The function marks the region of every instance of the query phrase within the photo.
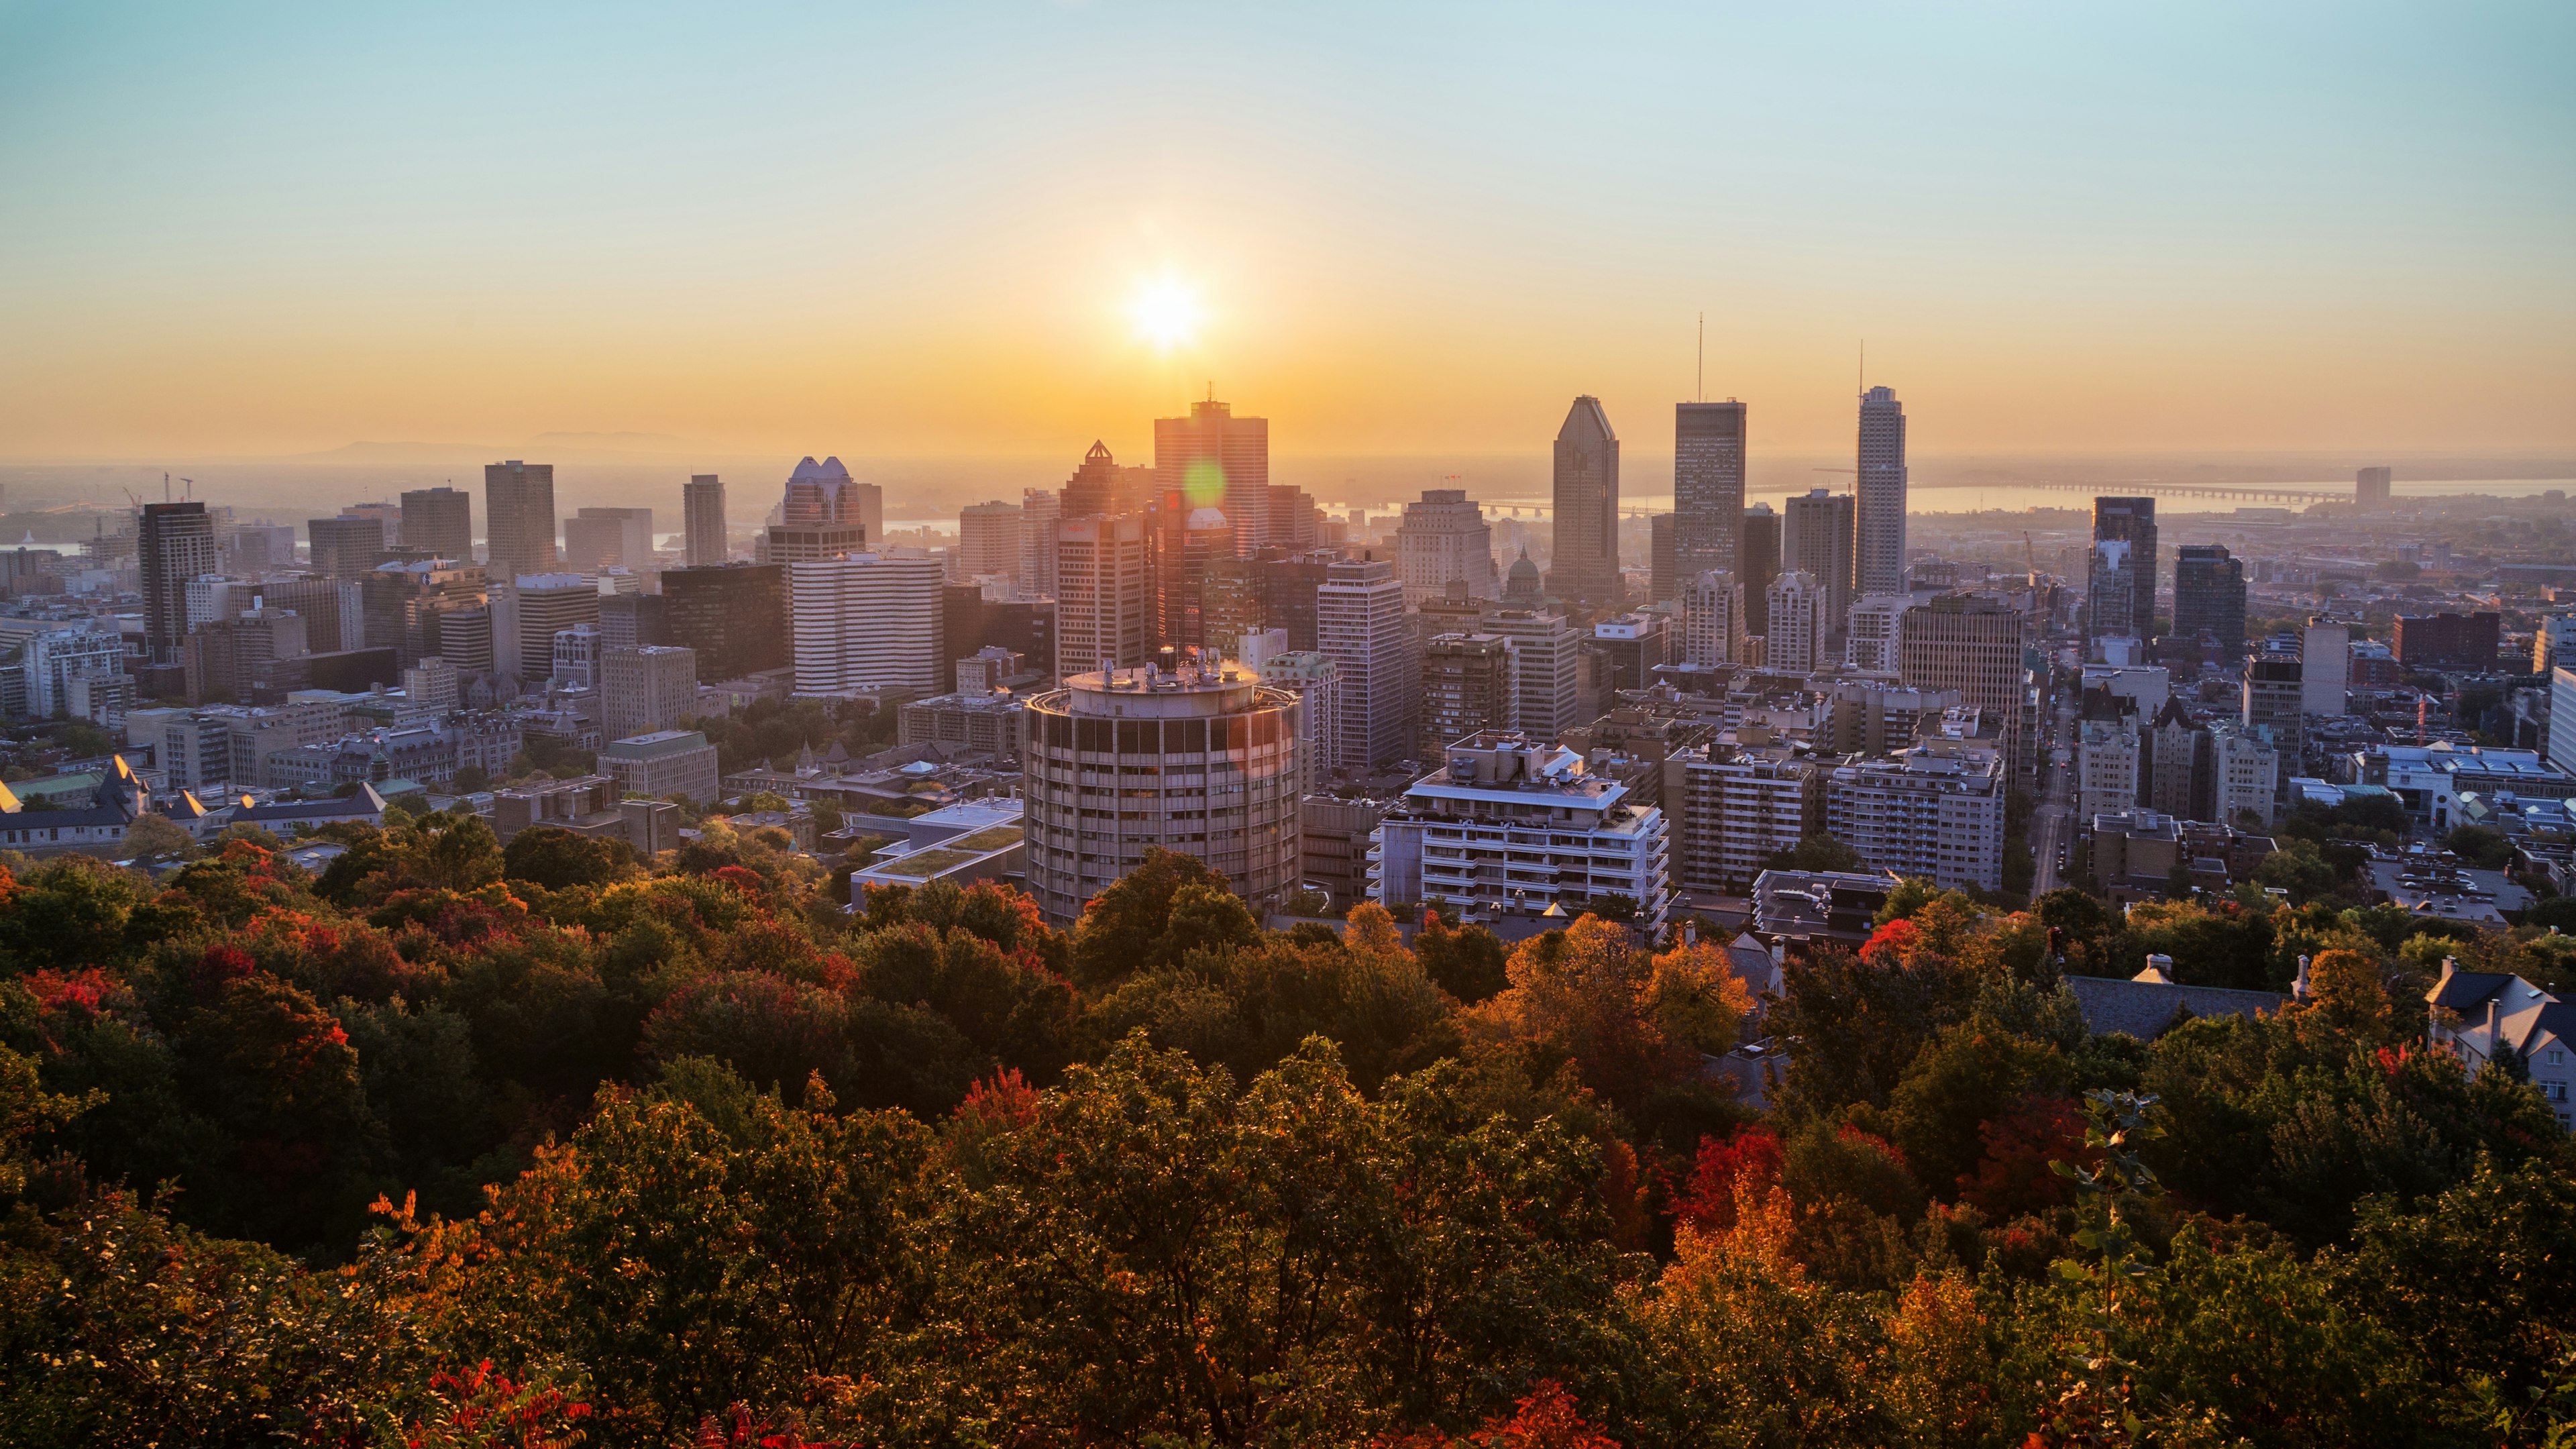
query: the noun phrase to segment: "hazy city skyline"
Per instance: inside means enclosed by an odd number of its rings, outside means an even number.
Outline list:
[[[2576,20],[2559,7],[2484,6],[2477,26],[2395,8],[2320,26],[2308,12],[1611,9],[1589,14],[1576,52],[1550,17],[1307,7],[1269,14],[1102,4],[1027,7],[1001,22],[960,12],[607,16],[605,11],[164,15],[142,25],[125,6],[15,9],[0,25],[0,459],[292,454],[362,441],[520,444],[543,433],[658,435],[725,452],[1036,453],[1174,412],[1208,384],[1279,421],[1276,455],[1519,450],[1579,391],[1638,421],[1697,395],[1696,317],[1708,313],[1705,395],[1754,403],[1750,452],[1841,452],[1859,383],[1890,383],[1920,421],[1914,453],[2211,449],[2503,450],[2570,446],[2576,286],[2560,254],[2576,196],[2562,153],[2570,102],[2548,75]],[[777,106],[780,89],[864,74],[825,106]]]

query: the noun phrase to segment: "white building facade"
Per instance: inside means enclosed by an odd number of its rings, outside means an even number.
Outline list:
[[[1943,889],[1996,890],[2001,888],[2007,789],[2004,764],[1996,753],[1919,745],[1886,758],[1851,761],[1834,767],[1827,778],[1827,831],[1855,849],[1869,868],[1927,879]]]
[[[1633,804],[1626,784],[1586,773],[1583,759],[1573,751],[1511,732],[1481,734],[1450,746],[1443,766],[1416,781],[1378,823],[1369,856],[1369,895],[1383,904],[1453,904],[1468,920],[1537,913],[1554,903],[1573,915],[1605,897],[1621,897],[1635,905],[1637,923],[1659,929],[1669,906],[1668,830],[1660,808]]]
[[[949,668],[943,652],[943,569],[940,561],[923,550],[906,549],[790,564],[788,577],[792,677],[796,691],[813,695],[901,686],[932,695],[947,688]]]

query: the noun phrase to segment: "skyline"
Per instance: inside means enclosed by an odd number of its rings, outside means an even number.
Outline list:
[[[284,9],[228,18],[110,6],[0,14],[0,459],[295,455],[365,441],[490,442],[558,433],[668,434],[722,453],[1039,454],[1175,412],[1206,387],[1281,423],[1277,455],[1505,453],[1540,447],[1566,396],[1598,394],[1619,418],[1693,398],[1697,315],[1708,313],[1706,396],[1751,405],[1750,454],[1848,452],[1856,381],[1906,398],[1915,456],[2163,450],[2495,453],[2576,446],[2564,395],[2576,378],[2576,284],[2559,256],[2576,191],[2563,146],[2571,102],[2547,83],[2576,17],[2532,5],[2436,16],[2404,11],[1917,12],[1593,11],[1577,54],[1554,17],[1312,7],[1281,15],[1100,4],[853,17],[768,9],[713,18],[466,7],[436,17]]]

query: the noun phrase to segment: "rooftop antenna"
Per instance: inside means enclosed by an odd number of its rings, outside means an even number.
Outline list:
[[[171,501],[171,492],[170,475],[165,470],[164,477],[165,505]]]
[[[1858,379],[1860,392],[1865,394],[1867,390],[1866,377],[1866,347],[1865,338],[1860,340],[1859,349]]]
[[[1705,314],[1703,310],[1698,316],[1698,337],[1697,368],[1695,389],[1696,401],[1705,402],[1705,384],[1704,373],[1705,351]]]

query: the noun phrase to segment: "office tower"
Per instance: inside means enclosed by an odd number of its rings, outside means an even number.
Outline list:
[[[489,643],[465,637],[475,629],[458,618],[459,614],[488,607],[489,588],[484,567],[469,563],[419,562],[381,565],[356,582],[363,622],[363,647],[393,649],[397,667],[412,667],[425,657],[441,657],[461,668],[489,654]],[[338,638],[342,631],[331,630],[333,650],[361,647],[361,641]],[[275,604],[292,608],[294,595],[280,591],[269,594]],[[324,633],[308,627],[308,639]]]
[[[256,523],[236,526],[227,567],[246,573],[256,573],[272,569],[288,569],[296,565],[293,525]]]
[[[1166,565],[1163,595],[1168,611],[1160,630],[1161,643],[1179,650],[1216,647],[1207,629],[1207,599],[1211,576],[1218,567],[1237,563],[1236,532],[1224,512],[1216,507],[1201,507],[1189,513],[1178,559]]]
[[[1894,672],[1899,668],[1902,619],[1913,603],[1910,595],[1873,595],[1856,600],[1848,610],[1843,660],[1855,669]]]
[[[1879,759],[1854,759],[1832,767],[1826,778],[1826,831],[1855,850],[1867,869],[1929,880],[1941,890],[2000,890],[2006,830],[2008,771],[2001,755],[1952,743],[1928,742]]]
[[[1273,484],[1268,486],[1269,508],[1268,546],[1298,552],[1312,549],[1320,545],[1320,512],[1307,492],[1288,485]]]
[[[2155,636],[2155,586],[2158,556],[2154,498],[2150,497],[2100,497],[2096,498],[2093,554],[2089,566],[2087,591],[2091,639],[2123,637],[2145,640]]]
[[[364,581],[291,576],[264,579],[255,588],[270,606],[291,610],[306,618],[309,645],[315,653],[333,653],[366,646]]]
[[[1425,762],[1439,760],[1446,745],[1484,731],[1509,728],[1514,702],[1514,669],[1510,642],[1497,635],[1452,633],[1435,636],[1424,650],[1421,737],[1416,758]]]
[[[579,574],[549,573],[518,577],[512,590],[517,616],[516,636],[522,677],[537,677],[551,670],[555,634],[583,625],[597,627],[600,597],[594,580]]]
[[[1674,661],[1675,645],[1668,615],[1654,612],[1632,612],[1596,622],[1592,631],[1592,649],[1608,663],[1610,697],[1602,700],[1600,713],[1607,714],[1618,690],[1644,689],[1656,682],[1655,669]]]
[[[1192,403],[1188,417],[1155,420],[1155,493],[1162,500],[1178,499],[1177,515],[1183,518],[1203,507],[1218,506],[1235,526],[1237,548],[1249,555],[1270,543],[1269,449],[1267,419],[1233,416],[1229,404],[1210,399]]]
[[[143,598],[145,665],[175,668],[183,666],[183,644],[187,633],[186,594],[189,581],[218,570],[218,562],[212,522],[201,500],[143,505],[138,528],[136,558]]]
[[[2576,667],[2576,615],[2545,615],[2535,622],[2534,648],[2532,671],[2545,679],[2557,667]]]
[[[616,784],[628,801],[667,799],[675,794],[697,805],[713,804],[721,796],[719,753],[701,732],[665,730],[609,741],[597,754],[597,769]]]
[[[1852,598],[1857,502],[1854,496],[1819,487],[1802,496],[1788,498],[1781,534],[1779,573],[1802,572],[1810,576],[1821,591],[1821,607],[1828,637],[1839,640]],[[1874,592],[1903,593],[1902,581],[1894,589]],[[1769,634],[1771,626],[1766,616],[1764,633]]]
[[[402,671],[403,689],[413,703],[443,715],[455,711],[460,705],[460,672],[440,656],[429,656]]]
[[[722,564],[729,559],[726,516],[726,493],[718,474],[691,475],[683,490],[684,566],[695,567]]]
[[[1361,771],[1409,757],[1417,742],[1420,671],[1412,633],[1405,616],[1404,589],[1387,560],[1333,562],[1316,597],[1317,649],[1338,665],[1342,692],[1342,731],[1331,758],[1334,765]]]
[[[1676,410],[1675,496],[1675,587],[1710,569],[1740,570],[1739,550],[1746,477],[1746,405],[1730,400],[1718,403],[1681,403]]]
[[[390,558],[390,552],[384,541],[382,520],[369,516],[343,516],[308,520],[311,571],[332,578],[358,578]]]
[[[2384,511],[2390,506],[2392,469],[2383,466],[2360,468],[2356,474],[2355,503],[2359,511]]]
[[[650,508],[610,507],[583,507],[571,518],[564,520],[562,566],[571,571],[593,572],[612,567],[639,569],[650,565],[654,556],[653,515]]]
[[[599,682],[599,632],[595,625],[583,624],[555,631],[552,639],[550,680],[559,685],[584,690],[595,689]]]
[[[1284,556],[1267,549],[1255,562],[1255,574],[1261,597],[1261,622],[1264,627],[1286,631],[1291,652],[1317,649],[1317,595],[1336,556],[1326,552]]]
[[[1781,568],[1784,519],[1766,503],[1757,503],[1748,508],[1742,516],[1738,544],[1741,566],[1737,571],[1747,609],[1744,633],[1759,636],[1767,631],[1767,590]]]
[[[1055,555],[1058,525],[1062,516],[1059,494],[1053,489],[1025,488],[1021,508],[1021,557],[1016,571],[1021,595],[1050,599],[1056,594]]]
[[[1869,388],[1862,396],[1859,422],[1853,588],[1857,593],[1883,595],[1907,592],[1905,570],[1908,494],[1905,416],[1891,389],[1882,386]]]
[[[1767,593],[1769,631],[1766,635],[1766,669],[1777,672],[1804,674],[1821,669],[1826,662],[1828,588],[1804,570],[1791,570],[1774,581]]]
[[[1517,733],[1488,732],[1448,746],[1441,768],[1422,776],[1385,812],[1378,829],[1380,848],[1370,868],[1370,895],[1383,904],[1441,904],[1491,919],[1507,914],[1533,916],[1556,904],[1569,917],[1606,898],[1619,897],[1634,907],[1634,923],[1650,932],[1660,929],[1669,902],[1668,825],[1660,807],[1638,804],[1627,784],[1587,773],[1584,758],[1569,749]]]
[[[768,527],[761,541],[762,562],[782,564],[827,560],[866,551],[881,541],[869,522],[870,507],[878,507],[875,486],[855,483],[836,456],[819,463],[809,456],[802,458],[786,483],[777,523]]]
[[[2079,721],[2076,754],[2076,812],[2079,829],[2089,829],[2096,816],[2133,810],[2139,802],[2143,771],[2143,751],[2138,719],[2133,714],[2106,718],[2088,718]]]
[[[1152,505],[1156,470],[1146,466],[1120,467],[1103,442],[1096,441],[1060,493],[1060,516],[1065,519],[1105,515],[1142,514]]]
[[[1746,610],[1747,588],[1728,570],[1707,570],[1698,575],[1684,592],[1684,663],[1707,667],[1729,666],[1742,662],[1747,624]]]
[[[684,717],[697,713],[696,696],[698,686],[695,651],[682,647],[604,648],[599,659],[600,708],[604,739],[612,742],[676,727]]]
[[[558,562],[553,466],[510,460],[485,467],[487,552],[490,578],[508,581],[522,575],[544,575],[554,571]]]
[[[1492,533],[1479,505],[1468,500],[1462,489],[1427,489],[1417,502],[1406,503],[1396,537],[1397,570],[1408,603],[1418,605],[1426,599],[1441,597],[1452,580],[1463,581],[1471,597],[1498,598],[1502,587],[1492,559]]]
[[[380,530],[383,545],[389,552],[403,543],[401,507],[398,503],[377,501],[354,503],[344,506],[338,515],[343,518],[363,518],[375,520]],[[228,514],[229,509],[219,509],[212,512]]]
[[[1676,514],[1660,513],[1649,517],[1649,602],[1660,605],[1678,598],[1682,583],[1680,570]]]
[[[806,694],[903,686],[929,695],[946,691],[952,673],[950,656],[944,651],[943,570],[940,560],[921,550],[892,550],[793,563],[787,566],[791,653],[795,690]]]
[[[302,617],[284,610],[257,608],[204,623],[186,638],[184,653],[185,696],[191,704],[271,701],[306,684],[307,636]]]
[[[2302,630],[2300,654],[2303,714],[2330,718],[2346,715],[2350,657],[2350,629],[2347,623],[2313,615]]]
[[[998,575],[1018,580],[1023,549],[1023,513],[1019,506],[999,499],[966,506],[960,513],[959,571],[962,578]]]
[[[1211,561],[1199,589],[1204,648],[1218,657],[1242,659],[1247,664],[1254,663],[1242,653],[1247,635],[1266,630],[1257,560],[1222,557]],[[1291,652],[1285,629],[1268,631],[1278,634],[1280,642],[1277,652]]]
[[[1152,598],[1145,520],[1141,514],[1079,516],[1069,513],[1058,524],[1055,673],[1061,681],[1108,665],[1120,669],[1141,667],[1154,652]]]
[[[719,678],[730,679],[788,667],[786,565],[732,562],[668,570],[661,576],[668,643],[695,650],[704,669]]]
[[[1564,731],[1593,717],[1579,715],[1581,688],[1579,650],[1585,641],[1561,614],[1524,609],[1498,608],[1486,611],[1480,631],[1507,638],[1515,649],[1517,681],[1512,727],[1536,740],[1554,740]]]
[[[2243,678],[2240,721],[2247,729],[2264,732],[2286,765],[2286,774],[2297,774],[2304,741],[2302,717],[2305,693],[2301,660],[2294,654],[2260,652],[2248,658]]]
[[[1962,702],[2004,723],[2008,745],[2017,746],[2021,736],[2020,720],[2025,701],[2023,653],[2026,644],[2027,616],[2019,609],[1991,599],[1965,595],[1946,595],[1908,609],[1901,620],[1898,642],[1898,681],[1906,687],[1958,691]]]
[[[1619,494],[1618,441],[1597,398],[1586,395],[1576,398],[1554,443],[1553,490],[1554,550],[1546,586],[1552,595],[1586,604],[1617,603],[1623,594],[1617,547]]]
[[[400,538],[406,547],[426,550],[429,557],[464,563],[473,563],[471,497],[467,491],[441,486],[406,491],[400,495]]]
[[[600,605],[600,625],[604,648],[631,648],[672,645],[668,595],[639,593],[603,594]]]
[[[1259,682],[1248,670],[1191,668],[1150,678],[1140,670],[1071,673],[1064,688],[1030,698],[1024,769],[1027,886],[1050,923],[1069,927],[1090,899],[1142,864],[1147,850],[1158,848],[1195,857],[1222,875],[1259,918],[1282,907],[1299,882],[1299,805],[1308,773],[1299,738],[1296,695]]]
[[[2173,634],[2184,641],[2216,640],[2224,658],[2233,659],[2243,654],[2247,591],[2243,561],[2234,558],[2222,544],[2185,544],[2178,548],[2175,567]]]

